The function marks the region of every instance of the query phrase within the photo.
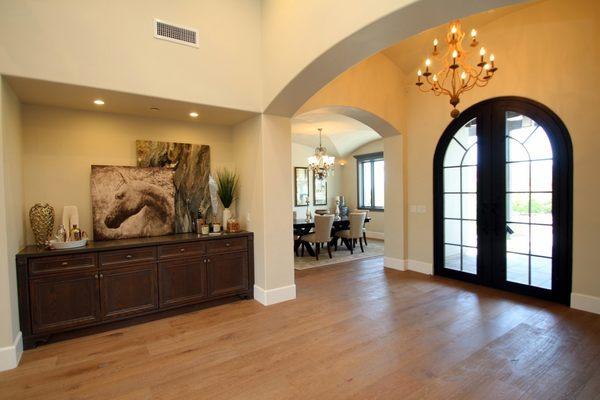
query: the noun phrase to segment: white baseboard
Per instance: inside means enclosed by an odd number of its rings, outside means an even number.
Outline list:
[[[383,232],[367,231],[366,232],[366,237],[369,238],[380,240],[384,240],[385,236]]]
[[[296,297],[296,286],[295,284],[287,286],[266,290],[260,287],[261,286],[254,285],[254,299],[266,306],[271,305],[282,302],[295,299]]]
[[[576,293],[571,293],[571,308],[585,311],[597,314],[600,314],[600,298],[588,295]]]
[[[403,259],[399,259],[390,257],[384,257],[384,267],[401,271],[405,271],[406,270],[405,265],[405,263]]]
[[[407,259],[408,260],[394,258],[390,257],[384,257],[384,267],[402,271],[408,270],[425,274],[429,275],[433,275],[433,266],[432,264],[420,261]]]
[[[3,371],[15,368],[17,367],[21,358],[23,352],[23,348],[22,335],[20,331],[11,346],[9,346],[0,348],[0,371]]]
[[[431,275],[433,275],[433,264],[415,260],[406,259],[408,260],[405,260],[405,265],[406,269],[424,274]]]

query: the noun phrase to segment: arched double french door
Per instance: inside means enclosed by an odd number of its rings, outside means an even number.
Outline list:
[[[515,97],[502,97],[484,101],[469,108],[449,125],[437,146],[434,162],[434,270],[436,274],[487,285],[506,290],[553,300],[568,304],[571,288],[572,204],[572,146],[567,130],[559,118],[548,108],[532,100]]]

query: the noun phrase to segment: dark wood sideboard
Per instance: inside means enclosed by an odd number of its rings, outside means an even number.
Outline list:
[[[249,232],[223,233],[219,236],[202,236],[195,234],[181,234],[158,237],[91,242],[84,248],[64,250],[48,250],[29,245],[16,256],[19,299],[20,324],[25,348],[31,348],[37,344],[95,332],[158,318],[243,298],[252,298],[254,281],[253,248],[253,234]]]

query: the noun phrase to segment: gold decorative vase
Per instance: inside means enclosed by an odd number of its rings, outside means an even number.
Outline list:
[[[31,208],[29,213],[30,221],[36,245],[41,246],[45,246],[52,234],[54,225],[55,213],[53,207],[46,203],[37,203]]]

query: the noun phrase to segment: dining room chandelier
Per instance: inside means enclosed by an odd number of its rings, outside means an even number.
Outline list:
[[[322,128],[318,128],[319,134],[319,146],[315,150],[315,155],[308,157],[308,163],[309,169],[313,171],[314,178],[321,180],[328,176],[329,172],[334,170],[335,162],[335,157],[327,155],[327,149],[322,146]]]
[[[471,53],[461,46],[466,33],[462,31],[460,21],[451,22],[445,40],[448,46],[445,52],[440,51],[438,39],[433,39],[433,47],[432,56],[425,59],[425,72],[419,69],[417,73],[418,77],[416,84],[422,92],[433,92],[435,96],[448,95],[453,108],[450,114],[452,118],[456,118],[461,112],[456,108],[460,101],[460,96],[465,92],[477,87],[483,87],[487,85],[498,69],[495,65],[495,58],[492,53],[486,61],[486,49],[482,46],[479,50],[479,56],[477,64],[470,64],[467,59]],[[478,46],[477,31],[473,28],[470,33],[470,47],[474,48]],[[435,68],[432,58],[438,61],[441,69],[434,73]]]

